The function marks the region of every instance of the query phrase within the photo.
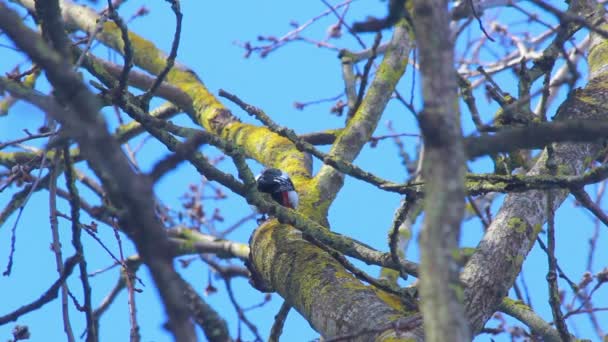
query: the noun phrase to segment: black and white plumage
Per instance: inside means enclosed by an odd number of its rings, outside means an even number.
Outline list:
[[[275,168],[268,168],[263,171],[256,178],[257,187],[258,191],[270,194],[273,199],[281,205],[289,208],[296,209],[299,201],[298,195],[292,182],[288,175],[285,172]]]

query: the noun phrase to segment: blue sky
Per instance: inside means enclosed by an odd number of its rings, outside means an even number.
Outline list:
[[[214,94],[222,88],[263,109],[279,124],[288,125],[301,134],[344,126],[344,118],[329,114],[330,103],[308,106],[302,112],[293,107],[294,101],[304,102],[339,95],[343,90],[338,53],[302,42],[290,43],[261,60],[256,54],[245,60],[244,50],[234,42],[255,41],[259,35],[281,36],[293,28],[288,24],[293,20],[301,24],[327,9],[321,1],[288,2],[274,1],[224,1],[208,2],[186,0],[181,3],[184,15],[183,30],[178,60],[193,69]],[[0,278],[1,315],[37,298],[56,278],[54,257],[49,248],[51,236],[48,221],[48,192],[41,191],[32,197],[17,227],[17,248],[12,276]],[[331,229],[351,236],[381,250],[386,250],[387,232],[400,199],[396,194],[383,193],[360,181],[348,179],[330,210]],[[556,214],[558,262],[570,278],[576,281],[581,279],[587,257],[588,241],[595,227],[590,213],[576,207],[570,197]],[[168,52],[175,28],[173,14],[165,2],[129,1],[121,7],[120,14],[127,19],[145,3],[151,10],[150,15],[131,22],[130,29],[153,41]],[[136,297],[142,341],[168,341],[171,337],[161,328],[165,318],[147,269],[137,273],[145,285]],[[407,176],[391,140],[383,140],[376,148],[366,147],[356,161],[358,165],[387,179],[403,181]],[[17,323],[29,325],[33,341],[64,341],[59,301],[54,301],[40,310],[20,318]],[[552,320],[546,299],[547,256],[536,246],[526,261],[524,271],[535,309],[547,320]],[[30,105],[19,102],[7,117],[0,117],[0,140],[4,141],[23,136],[22,128],[35,132],[43,120],[43,115]],[[155,187],[157,196],[174,209],[180,209],[180,198],[189,185],[200,182],[200,177],[191,166],[182,165]],[[127,340],[129,331],[127,297],[124,291],[101,320],[102,340]],[[390,119],[396,132],[417,133],[417,125],[412,115],[394,100],[387,108],[375,135],[388,134],[386,124]],[[238,327],[236,313],[229,301],[222,280],[214,280],[213,284],[220,291],[204,298],[225,317],[234,338]],[[229,193],[229,198],[220,202],[206,202],[210,212],[218,206],[227,220],[219,228],[229,226],[250,211],[245,201]],[[310,341],[319,335],[293,310],[289,315],[283,335],[285,341]],[[246,313],[256,323],[262,336],[266,338],[282,299],[274,293],[270,304]],[[90,272],[104,268],[112,263],[106,252],[86,234],[83,238]],[[348,22],[362,19],[369,15],[384,16],[385,2],[360,0],[353,3],[347,17]],[[119,270],[115,269],[93,277],[93,304],[99,304],[116,282]],[[244,308],[262,302],[264,295],[251,288],[245,279],[235,279],[233,285],[237,298]],[[196,260],[182,273],[201,293],[209,283],[207,267]],[[141,169],[147,171],[168,152],[157,143],[148,143],[138,155]],[[16,218],[14,214],[0,230],[0,267],[6,263],[10,241],[10,229]],[[475,246],[483,231],[478,221],[464,223],[462,246]],[[329,26],[337,21],[330,14],[304,31],[306,37],[322,40]],[[3,47],[0,73],[8,72],[15,64],[26,62],[23,56]],[[579,337],[596,338],[586,317],[581,315],[570,326]],[[61,219],[60,226],[65,257],[72,254],[69,223]],[[256,223],[250,221],[227,238],[246,243]],[[113,232],[106,227],[101,227],[97,236],[115,252],[118,248]],[[484,121],[490,121],[496,107],[479,95],[478,102]],[[504,23],[516,21],[517,13],[489,11],[484,18],[495,18]],[[72,309],[71,316],[75,334],[80,335],[84,327],[84,316]],[[608,249],[599,247],[595,259],[594,272],[600,271],[608,257]],[[504,89],[516,94],[510,72],[495,77]],[[398,89],[409,98],[413,71],[409,68]],[[482,158],[469,164],[474,171],[491,171],[488,159]],[[359,48],[354,39],[345,32],[342,40],[331,42],[355,50]],[[94,53],[121,62],[121,57],[98,45]],[[73,274],[68,283],[77,298],[81,298],[80,282]],[[593,297],[596,304],[608,303],[608,290],[604,287]],[[0,325],[0,339],[8,339],[14,324]],[[244,112],[224,101],[242,121],[254,123]],[[471,133],[472,125],[467,112],[463,110],[463,130]],[[414,152],[417,138],[403,137],[408,152]],[[539,32],[537,26],[511,25],[512,30]],[[0,206],[4,207],[15,188],[0,193]],[[601,227],[598,246],[606,246],[608,240],[605,227]],[[407,258],[418,261],[418,249],[411,243]],[[126,256],[135,253],[132,246],[123,235]],[[116,125],[112,111],[104,111],[111,127]],[[374,35],[362,35],[365,42],[371,47]],[[65,202],[59,201],[60,212],[70,212]],[[183,117],[174,119],[179,124],[189,124],[188,118]],[[225,170],[232,170],[229,160],[219,164]],[[608,313],[597,313],[601,321],[608,322]],[[243,336],[247,341],[252,337],[243,325]],[[378,269],[360,265],[373,275]],[[489,335],[481,335],[477,341],[489,341]],[[480,35],[475,24],[471,35]],[[2,35],[0,44],[11,44]],[[390,37],[390,31],[384,31],[384,41]],[[257,172],[261,166],[252,162],[252,166]],[[413,90],[418,94],[419,77]],[[493,209],[494,214],[501,203],[495,203]],[[507,341],[504,335],[494,340]]]

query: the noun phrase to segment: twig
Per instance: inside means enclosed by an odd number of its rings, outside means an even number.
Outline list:
[[[243,322],[250,330],[256,338],[256,342],[259,341],[261,342],[262,340],[257,328],[246,316],[242,309],[236,300],[232,287],[230,278],[224,280],[229,297],[230,300],[234,307],[237,312],[239,322]]]
[[[467,199],[473,210],[478,217],[481,221],[486,231],[489,228],[490,224],[486,219],[479,209],[476,203],[474,198],[470,195],[467,195]]]
[[[63,268],[64,270],[58,279],[36,300],[28,304],[24,305],[18,309],[6,315],[0,317],[0,325],[2,325],[12,321],[16,321],[20,316],[38,309],[56,298],[59,290],[68,277],[72,272],[77,263],[80,261],[80,256],[76,254],[66,260]]]
[[[253,212],[247,215],[246,215],[224,230],[219,234],[218,235],[219,238],[223,238],[225,237],[241,226],[248,221],[254,219],[257,215],[257,213]]]
[[[403,254],[403,251],[399,251],[398,249],[400,234],[399,235],[401,226],[409,213],[410,209],[415,205],[414,202],[418,199],[415,197],[411,197],[407,196],[402,199],[402,203],[395,214],[393,221],[392,227],[389,234],[389,246],[390,254],[392,259],[395,264],[400,265],[401,261],[400,254]],[[407,279],[408,275],[404,270],[400,268],[399,271],[400,276],[404,279]]]
[[[120,31],[123,42],[123,52],[124,64],[119,80],[118,88],[116,90],[116,94],[119,98],[126,91],[129,73],[133,65],[133,50],[129,35],[128,29],[126,25],[122,19],[117,13],[114,9],[111,0],[108,0],[108,12],[109,18],[113,20],[118,27]]]
[[[310,101],[306,102],[300,102],[298,101],[293,103],[294,108],[298,109],[299,110],[303,110],[306,106],[318,104],[326,102],[332,102],[338,100],[344,96],[344,93],[341,93],[337,95],[332,97],[315,100]]]
[[[204,134],[200,131],[193,135],[186,141],[175,147],[174,153],[163,159],[154,165],[153,169],[149,175],[152,181],[155,183],[164,175],[168,172],[174,169],[183,161],[192,158],[194,153],[195,153],[200,145],[208,142],[208,134]]]
[[[480,29],[489,40],[493,42],[495,41],[486,31],[484,27],[480,17],[477,12],[475,6],[473,2],[473,0],[468,0],[471,10],[474,16],[477,20],[479,24],[479,27]]]
[[[239,45],[246,49],[245,57],[249,57],[252,52],[258,52],[261,58],[263,58],[273,51],[281,47],[287,43],[296,40],[300,40],[300,33],[308,27],[322,18],[333,12],[329,9],[310,19],[303,24],[296,27],[292,30],[280,37],[269,37],[262,40],[270,41],[270,44],[263,46],[254,46],[249,42]],[[333,7],[334,10],[350,4],[354,0],[347,0]]]
[[[91,288],[88,277],[86,260],[84,256],[84,251],[81,239],[81,228],[79,223],[80,217],[80,208],[79,195],[75,183],[72,161],[70,157],[69,145],[66,145],[63,150],[63,156],[66,182],[66,186],[70,194],[70,199],[69,201],[71,210],[72,232],[72,244],[76,253],[80,256],[79,265],[80,277],[82,284],[84,299],[84,307],[87,325],[87,341],[98,341],[98,334],[92,310],[91,295]]]
[[[216,273],[218,277],[220,277],[224,279],[242,277],[250,280],[251,274],[247,268],[245,267],[234,265],[222,265],[214,259],[223,257],[222,256],[216,255],[213,259],[211,256],[203,254],[199,254],[200,259],[209,265],[212,271]],[[241,259],[246,260],[246,257]]]
[[[334,14],[338,19],[341,25],[342,25],[347,28],[349,32],[357,41],[362,48],[366,48],[365,44],[356,32],[343,20],[343,16],[338,13],[337,14],[336,8],[330,4],[325,0],[321,0]]]
[[[77,60],[74,66],[74,70],[78,69],[82,64],[88,52],[91,48],[96,36],[103,30],[103,25],[108,19],[108,14],[106,10],[99,18],[93,31],[89,35],[86,45],[79,55]]]
[[[563,341],[569,341],[571,337],[561,311],[561,303],[559,290],[557,282],[557,260],[555,256],[555,242],[554,201],[553,192],[549,189],[546,193],[547,229],[547,247],[546,251],[548,259],[548,265],[549,269],[546,278],[549,289],[549,302],[556,327]],[[552,145],[546,146],[548,155],[546,165],[550,174],[554,175],[557,170],[557,166],[554,160],[554,151]]]
[[[592,236],[589,239],[589,251],[588,253],[586,270],[591,273],[593,269],[593,263],[600,232],[600,220],[595,216],[594,223],[594,228]],[[606,181],[602,181],[597,187],[596,196],[594,203],[599,208],[602,200],[606,191]],[[603,162],[607,161],[605,158]]]
[[[119,264],[123,265],[117,283],[107,296],[103,300],[99,307],[94,310],[93,314],[97,327],[100,318],[114,301],[123,289],[127,286],[131,286],[128,290],[130,292],[129,296],[130,316],[135,315],[135,311],[132,310],[131,306],[135,304],[131,300],[131,293],[137,291],[131,285],[128,285],[131,281],[132,274],[134,274],[143,262],[139,256],[135,255],[124,260]],[[134,331],[138,331],[137,323],[132,321],[133,317],[130,317],[131,330],[130,334],[131,340],[135,337],[139,337],[138,335],[134,335]],[[120,258],[123,258],[122,253]]]
[[[16,241],[16,230],[22,214],[25,208],[25,206],[33,194],[38,188],[42,173],[47,161],[47,146],[42,154],[42,157],[39,166],[38,176],[32,185],[29,189],[26,196],[21,203],[15,222],[11,230],[11,242],[9,255],[9,259],[5,270],[3,273],[4,276],[9,276],[12,270]],[[54,127],[50,129],[53,131]]]
[[[139,260],[134,258],[125,259],[121,238],[117,228],[112,226],[115,238],[117,242],[120,256],[120,263],[122,267],[121,274],[121,279],[124,279],[124,283],[127,287],[129,311],[130,329],[130,338],[132,342],[138,341],[142,338],[139,333],[139,327],[137,319],[137,309],[135,299],[136,288],[132,281],[137,278],[141,282],[136,276],[136,272],[140,265],[141,264]]]
[[[608,226],[608,216],[597,204],[592,201],[590,197],[587,193],[582,187],[577,189],[572,189],[571,192],[580,203],[587,209],[594,214],[596,218],[600,220],[604,225]]]
[[[565,280],[573,291],[576,292],[578,288],[577,284],[572,281],[565,273],[556,261],[556,269],[559,275],[559,277]],[[546,253],[548,253],[548,248],[546,244],[539,238],[535,239],[539,244],[540,248]]]
[[[531,297],[530,296],[530,292],[527,283],[525,279],[524,272],[522,271],[519,276],[524,291],[525,297],[525,303],[531,308],[533,308],[532,303]]]
[[[4,149],[5,147],[13,145],[32,140],[42,138],[48,137],[56,135],[56,132],[44,132],[46,133],[34,134],[28,134],[28,136],[3,143],[0,143],[0,150]]]
[[[472,93],[471,83],[459,73],[456,73],[461,95],[471,115],[471,117],[476,127],[479,132],[483,132],[488,130],[488,127],[482,123],[479,113],[479,111],[476,105],[475,98]]]
[[[171,50],[169,55],[167,59],[165,68],[161,71],[151,87],[141,98],[143,103],[147,104],[170,71],[173,66],[174,65],[181,38],[182,15],[179,0],[165,0],[171,3],[171,8],[175,15],[176,19],[176,26]]]
[[[279,339],[282,333],[284,324],[288,314],[292,306],[285,301],[284,301],[279,310],[279,311],[275,316],[275,320],[271,329],[270,336],[269,334],[268,342],[279,342]]]
[[[420,138],[421,136],[420,134],[416,133],[391,133],[393,134],[389,134],[377,136],[372,136],[370,139],[370,144],[372,144],[372,146],[376,143],[381,140],[392,138],[407,137],[413,137]]]
[[[52,237],[52,243],[51,248],[55,257],[57,272],[61,275],[63,271],[63,259],[58,228],[57,207],[57,179],[62,169],[60,164],[61,156],[58,149],[52,161],[53,166],[48,183],[49,195],[50,225]],[[75,340],[69,317],[68,296],[68,288],[66,283],[63,283],[61,287],[61,304],[64,330],[68,341],[73,342]]]
[[[347,115],[347,120],[353,117],[356,112],[361,105],[369,77],[370,71],[374,61],[377,55],[377,50],[381,40],[382,36],[380,32],[378,32],[375,37],[374,43],[372,49],[372,54],[365,64],[363,74],[360,83],[356,101],[354,107],[349,108],[349,111]]]

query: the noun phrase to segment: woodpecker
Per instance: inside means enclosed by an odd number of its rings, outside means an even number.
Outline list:
[[[257,187],[258,191],[270,194],[273,199],[280,204],[288,208],[297,209],[299,198],[292,182],[287,173],[275,168],[268,168],[263,171],[256,178]]]

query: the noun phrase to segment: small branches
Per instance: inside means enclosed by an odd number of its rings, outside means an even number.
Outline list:
[[[334,158],[318,150],[311,144],[298,137],[293,130],[280,126],[273,122],[268,115],[258,108],[248,104],[235,95],[220,88],[219,95],[228,99],[235,103],[249,114],[255,117],[263,123],[272,131],[292,141],[299,150],[310,153],[327,164],[342,172],[381,188],[392,192],[395,184],[389,181],[384,180],[370,173],[365,171],[353,164],[338,158]],[[410,191],[402,187],[405,194]]]
[[[310,26],[324,17],[334,12],[341,7],[349,6],[352,0],[347,0],[337,5],[331,7],[327,10],[316,16],[308,20],[303,24],[299,25],[294,20],[290,24],[295,28],[280,37],[268,36],[258,36],[257,40],[261,42],[267,42],[267,44],[258,46],[255,45],[250,42],[240,43],[235,43],[245,49],[245,58],[250,57],[252,53],[258,53],[261,58],[265,58],[267,55],[281,47],[291,42],[298,41],[303,41],[311,43],[317,46],[336,50],[340,50],[325,42],[312,40],[301,36],[301,33]]]
[[[84,250],[81,238],[80,215],[80,209],[79,194],[75,184],[75,176],[68,146],[63,148],[63,156],[66,182],[66,186],[70,195],[70,203],[72,227],[72,244],[76,252],[80,257],[79,265],[80,275],[83,290],[84,300],[84,308],[87,325],[87,341],[98,341],[98,333],[94,320],[92,304],[91,300],[92,292],[88,277],[86,260],[84,254]]]

